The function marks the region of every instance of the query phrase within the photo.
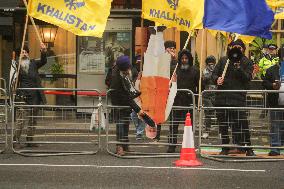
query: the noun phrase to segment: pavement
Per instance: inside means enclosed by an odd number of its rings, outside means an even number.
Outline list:
[[[199,167],[179,168],[175,167],[173,163],[177,158],[153,158],[123,159],[112,156],[103,151],[99,151],[96,155],[80,155],[60,156],[38,157],[25,157],[20,155],[9,153],[0,154],[0,188],[10,189],[21,188],[57,188],[61,189],[80,188],[142,188],[176,188],[205,189],[209,188],[212,189],[251,188],[265,189],[274,188],[284,188],[284,161],[274,162],[225,163],[200,158],[204,165]]]
[[[106,152],[105,140],[102,140],[102,150],[94,155],[74,155],[58,156],[36,157],[26,157],[13,153],[9,150],[0,155],[0,188],[9,189],[25,188],[30,189],[34,189],[56,188],[60,189],[87,188],[119,188],[142,189],[146,188],[177,189],[181,188],[194,189],[248,189],[253,188],[262,189],[278,189],[284,188],[284,161],[264,162],[223,162],[215,161],[203,158],[198,158],[203,162],[203,166],[182,168],[175,167],[173,162],[179,158],[150,158],[124,159],[112,156]],[[75,132],[75,136],[72,129],[62,133],[57,129],[48,128],[48,133],[43,134],[37,133],[36,140],[41,140],[45,138],[54,142],[48,145],[40,143],[40,147],[31,150],[77,150],[93,150],[98,147],[92,144],[79,143],[83,138],[85,142],[93,142],[96,138],[88,133]],[[160,152],[164,153],[168,147],[164,146],[157,148],[154,143],[151,148],[147,147],[143,144],[136,148],[131,148],[136,150],[139,149],[144,152],[154,152],[152,148]],[[55,142],[61,141],[68,142],[69,140],[78,141],[78,144],[56,143]],[[216,153],[216,149],[207,148],[208,152]],[[162,141],[167,142],[167,138],[164,133]],[[135,136],[132,134],[131,142],[135,142]],[[112,132],[111,141],[116,139]],[[90,125],[83,125],[86,131]],[[114,150],[115,145],[113,143],[110,149]],[[48,125],[52,126],[52,122],[48,122]],[[76,136],[82,134],[80,138]],[[257,151],[259,154],[263,151]]]

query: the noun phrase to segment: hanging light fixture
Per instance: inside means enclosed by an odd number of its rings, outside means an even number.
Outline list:
[[[47,45],[47,47],[53,47],[54,45],[54,41],[55,41],[58,29],[58,27],[53,25],[39,25],[41,36],[43,43]]]

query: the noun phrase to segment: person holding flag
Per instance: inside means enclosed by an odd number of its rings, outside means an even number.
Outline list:
[[[216,66],[212,74],[212,79],[217,85],[218,90],[247,90],[252,76],[253,65],[251,61],[243,54],[245,50],[245,45],[242,40],[239,39],[231,42],[228,46],[228,57],[222,57],[219,62]],[[251,145],[249,128],[248,123],[246,112],[242,110],[238,110],[218,109],[217,112],[217,119],[219,127],[219,131],[221,135],[222,144],[229,144],[229,136],[228,129],[229,125],[232,129],[233,144],[244,146],[249,146]],[[220,92],[216,93],[215,106],[218,107],[246,107],[246,93],[240,92],[228,93],[230,92]],[[251,148],[244,148],[246,149],[239,148],[240,152],[245,151],[247,156],[256,156]],[[230,148],[223,147],[219,155],[228,155]],[[224,68],[229,58],[229,63],[224,77]],[[238,57],[235,59],[233,58]]]
[[[132,80],[132,76],[131,65],[129,57],[123,55],[118,58],[112,72],[112,76],[111,89],[115,89],[111,93],[111,99],[112,105],[119,106],[129,106],[132,108],[122,108],[114,112],[115,118],[118,122],[116,125],[116,133],[117,141],[124,143],[129,142],[128,136],[129,128],[129,117],[132,109],[137,113],[139,118],[141,119],[148,125],[152,128],[151,132],[156,133],[156,125],[152,119],[140,108],[140,103],[138,98],[141,94],[141,92],[135,89],[134,84]],[[129,151],[128,144],[117,144],[116,154],[121,156],[125,155],[125,152]]]
[[[29,56],[29,48],[26,46],[24,46],[22,53],[20,56],[20,65],[18,77],[18,84],[19,88],[42,88],[41,81],[39,74],[38,69],[43,66],[47,63],[47,57],[46,53],[47,51],[46,47],[42,42],[40,52],[41,50],[41,57],[39,61],[32,60]],[[29,105],[37,105],[46,103],[46,99],[43,91],[37,90],[18,90],[16,94],[20,99],[24,100],[25,103]],[[32,142],[35,131],[35,125],[37,124],[36,117],[38,114],[38,108],[31,108],[28,113],[29,117],[27,131],[27,135],[26,139],[28,147],[34,147],[35,145],[28,142]],[[12,140],[19,142],[23,128],[20,125],[20,128],[16,128],[14,135],[14,139]]]
[[[198,91],[199,73],[199,69],[194,65],[193,64],[193,57],[188,49],[184,49],[179,52],[178,57],[178,66],[176,71],[176,75],[174,75],[174,79],[176,80],[177,84],[177,89],[186,89],[191,90],[195,95]],[[189,111],[185,109],[182,110],[173,110],[172,114],[172,118],[170,128],[170,132],[169,136],[168,141],[171,144],[177,144],[178,127],[181,122],[185,119],[186,115]],[[180,106],[189,107],[193,105],[191,94],[190,94],[185,91],[179,91],[176,95],[174,102],[174,106]],[[173,153],[175,152],[176,146],[174,145],[170,145],[167,151],[167,153]],[[192,114],[192,111],[189,112]]]

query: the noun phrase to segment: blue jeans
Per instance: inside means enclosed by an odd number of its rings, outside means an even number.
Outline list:
[[[131,118],[134,123],[136,130],[136,136],[139,135],[143,135],[145,127],[145,123],[140,119],[138,117],[136,112],[132,111],[131,116]]]
[[[270,115],[271,123],[271,128],[270,135],[271,133],[270,139],[271,145],[272,147],[283,146],[284,144],[284,111],[271,111]],[[273,151],[279,153],[280,153],[280,149],[273,149],[270,151]]]

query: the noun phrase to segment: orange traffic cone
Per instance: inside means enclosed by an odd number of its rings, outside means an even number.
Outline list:
[[[198,166],[202,165],[202,162],[198,161],[196,157],[195,149],[194,144],[194,137],[193,133],[191,120],[190,115],[190,113],[187,113],[185,123],[183,138],[182,147],[180,154],[180,159],[174,162],[176,166],[182,167],[183,166]]]

